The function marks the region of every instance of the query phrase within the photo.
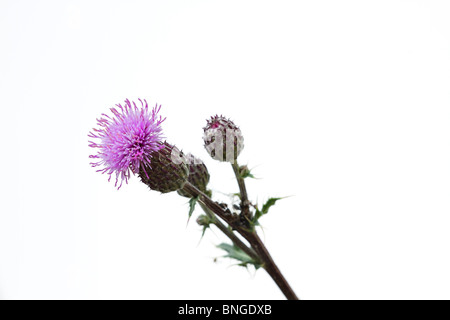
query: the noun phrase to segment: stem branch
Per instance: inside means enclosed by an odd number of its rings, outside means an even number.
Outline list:
[[[242,225],[242,222],[239,216],[228,213],[217,203],[212,200],[205,194],[199,190],[187,181],[183,188],[188,193],[198,197],[199,201],[208,209],[218,216],[227,223],[247,240],[253,249],[258,255],[263,264],[264,268],[272,278],[288,300],[298,300],[298,298],[281,272],[273,260],[268,251],[255,231],[251,231],[246,227]]]
[[[258,263],[262,263],[259,257],[253,249],[248,247],[245,243],[234,234],[232,230],[231,230],[218,219],[210,209],[202,203],[199,204],[210,219],[211,219],[213,224],[227,236],[232,242],[249,256],[253,260]]]

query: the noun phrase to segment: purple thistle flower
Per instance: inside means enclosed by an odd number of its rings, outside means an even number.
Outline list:
[[[131,173],[137,174],[143,166],[150,167],[151,158],[153,153],[165,147],[160,143],[163,138],[161,124],[166,119],[158,116],[161,106],[155,106],[150,112],[146,100],[140,100],[142,107],[138,108],[134,102],[131,102],[127,99],[124,106],[117,104],[117,108],[111,108],[112,117],[102,113],[103,118],[97,119],[98,129],[94,128],[87,137],[99,139],[97,143],[93,141],[89,141],[89,146],[100,149],[96,155],[89,155],[90,158],[100,159],[91,163],[92,167],[104,166],[96,172],[107,173],[109,176],[108,182],[115,172],[116,178],[115,186],[117,186],[120,178],[119,190],[124,180],[127,184]]]

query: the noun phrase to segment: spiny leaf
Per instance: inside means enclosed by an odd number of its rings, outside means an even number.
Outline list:
[[[253,174],[252,174],[250,170],[247,170],[241,173],[241,177],[245,179],[246,178],[255,178]]]
[[[255,179],[255,176],[249,172],[241,177],[246,178],[251,178]]]
[[[240,177],[245,179],[246,178],[251,178],[256,179],[254,175],[252,174],[251,169],[249,169],[247,165],[245,165],[240,167],[239,168],[239,175]]]
[[[275,203],[279,200],[283,198],[269,198],[263,206],[261,211],[263,215],[268,213],[269,210],[271,206],[275,205]]]
[[[269,210],[271,206],[275,205],[275,203],[279,200],[284,198],[269,198],[263,206],[261,210],[260,211],[257,207],[256,209],[254,218],[254,222],[256,225],[260,217],[268,213]]]
[[[189,221],[195,209],[195,206],[198,200],[198,197],[194,197],[189,200],[189,211],[188,224],[189,222]]]
[[[207,225],[203,226],[203,228],[201,238],[201,240],[204,236],[206,231],[209,227],[209,225]]]
[[[261,267],[261,265],[255,261],[250,257],[242,250],[239,247],[225,243],[220,243],[217,247],[223,250],[227,253],[224,257],[228,257],[236,260],[240,262],[238,265],[240,266],[247,267],[248,265],[252,265],[257,269]]]

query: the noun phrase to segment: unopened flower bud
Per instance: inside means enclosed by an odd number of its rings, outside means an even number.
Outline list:
[[[216,115],[207,120],[207,124],[204,130],[204,134],[203,138],[206,149],[213,159],[221,161],[231,162],[233,163],[238,157],[244,146],[244,139],[240,129],[230,120],[222,116],[218,116]]]
[[[248,177],[251,173],[247,165],[244,165],[239,168],[239,173],[241,177]]]
[[[198,225],[203,226],[209,226],[211,222],[211,220],[208,216],[204,215],[200,215],[197,219],[196,221]]]
[[[210,176],[206,166],[203,161],[196,157],[191,154],[187,154],[186,156],[187,164],[188,162],[189,172],[188,181],[198,189],[204,193],[208,194],[207,186],[209,182]],[[183,189],[179,189],[178,192],[182,196],[190,198],[194,196]]]
[[[160,144],[164,147],[153,153],[149,166],[142,166],[139,172],[140,177],[142,182],[149,186],[153,190],[159,191],[162,193],[166,193],[178,190],[182,188],[188,179],[189,170],[185,156],[178,148],[166,142]]]

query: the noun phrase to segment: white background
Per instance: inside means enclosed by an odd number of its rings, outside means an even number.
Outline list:
[[[263,220],[263,236],[272,255],[299,296],[304,299],[450,299],[450,2],[444,1],[26,1],[0,1],[1,176],[0,227],[0,299],[280,299],[284,297],[264,271],[253,272],[235,266],[227,259],[212,260],[223,254],[213,246],[225,240],[217,231],[209,232],[199,244],[200,228],[193,219],[186,228],[188,206],[185,198],[150,191],[135,177],[119,191],[89,165],[88,133],[96,124],[96,117],[124,99],[146,98],[151,105],[162,104],[165,134],[170,141],[204,159],[212,175],[211,187],[219,197],[238,190],[230,167],[209,159],[200,139],[206,118],[217,113],[230,117],[241,127],[246,139],[240,163],[247,163],[261,179],[250,181],[248,187],[252,199],[261,203],[270,196],[293,196],[279,202]]]

